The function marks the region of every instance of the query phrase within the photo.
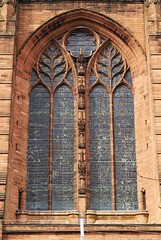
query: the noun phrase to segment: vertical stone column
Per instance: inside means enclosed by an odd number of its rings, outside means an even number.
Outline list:
[[[79,100],[78,104],[79,118],[78,122],[79,140],[78,148],[79,154],[78,172],[79,174],[79,207],[80,217],[84,217],[86,209],[86,154],[85,135],[85,126],[86,122],[85,115],[85,71],[86,67],[85,62],[85,58],[82,52],[82,48],[81,48],[79,57],[78,58],[78,86]]]
[[[161,185],[161,129],[161,47],[160,49],[161,43],[161,23],[160,0],[147,0],[145,10],[145,24],[146,44],[147,58],[148,74],[149,96],[150,102],[149,100],[150,114],[151,132],[154,137],[152,145],[152,153],[153,158],[152,160],[154,164],[154,174],[155,172],[154,178],[160,178],[160,187]],[[159,199],[158,195],[155,199]],[[161,192],[161,186],[160,188],[160,194]],[[160,205],[159,201],[157,205]],[[159,188],[159,183],[157,187]]]
[[[9,128],[11,112],[10,108],[11,102],[11,93],[12,85],[13,71],[14,51],[15,37],[16,15],[16,1],[2,0],[0,3],[0,240],[2,237],[2,225],[4,213],[4,208],[5,190],[8,160],[9,133]]]

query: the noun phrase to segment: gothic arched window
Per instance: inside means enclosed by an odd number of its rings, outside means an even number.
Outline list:
[[[82,194],[86,194],[87,200],[87,208],[95,210],[134,210],[138,208],[137,203],[137,190],[136,167],[134,115],[133,86],[130,71],[126,58],[121,53],[118,47],[108,38],[99,34],[92,30],[81,27],[69,31],[59,38],[51,42],[39,56],[36,61],[31,78],[29,118],[28,153],[27,202],[27,210],[70,210],[74,208],[74,198]],[[78,194],[74,194],[74,190],[77,186],[74,182],[78,182]],[[76,159],[77,167],[74,167],[74,159]],[[78,177],[74,181],[74,175]],[[77,148],[74,148],[74,143]]]
[[[134,114],[133,97],[133,86],[129,68],[127,65],[126,61],[119,51],[110,40],[106,40],[106,43],[100,52],[95,57],[95,61],[91,70],[91,75],[89,81],[89,104],[90,138],[90,208],[97,210],[135,210],[138,208],[137,203],[137,190],[136,167],[135,140]]]
[[[33,70],[31,78],[29,117],[28,155],[27,197],[27,201],[26,208],[29,210],[46,210],[50,209],[59,210],[70,210],[74,208],[74,194],[74,170],[73,166],[74,150],[74,105],[72,81],[70,69],[68,67],[61,51],[56,43],[52,42],[40,55]]]

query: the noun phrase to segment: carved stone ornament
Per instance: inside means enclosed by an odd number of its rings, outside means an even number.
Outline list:
[[[81,95],[81,93],[85,93],[85,77],[83,76],[79,76],[78,81],[78,91]]]
[[[81,94],[79,96],[79,109],[85,109],[85,103],[84,96],[85,95]]]
[[[161,3],[161,0],[146,0],[146,2],[148,6],[152,4],[156,4]]]
[[[85,69],[83,65],[82,64],[78,64],[80,65],[79,68],[78,72],[79,76],[84,76],[85,74]]]
[[[85,148],[85,133],[84,132],[80,132],[79,135],[79,148]]]
[[[85,87],[82,85],[81,84],[78,88],[78,92],[81,94],[85,93]]]
[[[85,161],[80,161],[78,165],[78,168],[80,176],[85,176],[86,170],[86,168]]]
[[[79,120],[78,125],[78,129],[82,131],[85,130],[85,124],[86,124],[85,120]]]
[[[85,194],[86,192],[86,186],[85,181],[85,177],[81,177],[80,180],[79,193],[80,194]]]
[[[6,0],[0,0],[0,7],[3,7],[4,4],[8,4],[12,3],[14,6],[16,1]]]
[[[86,65],[85,62],[85,58],[82,51],[82,46],[80,49],[80,54],[78,58],[78,75],[80,76],[84,76],[85,74]]]
[[[78,167],[79,173],[81,176],[85,176],[86,170],[86,160],[84,158],[85,153],[81,152],[80,155],[80,157]]]
[[[86,165],[85,154],[82,150],[79,155],[79,162],[78,166],[79,178],[79,194],[85,194],[86,192],[86,183],[85,179],[86,180],[85,176],[86,172]]]

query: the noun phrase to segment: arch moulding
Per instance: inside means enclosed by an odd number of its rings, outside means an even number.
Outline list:
[[[64,13],[53,18],[48,21],[41,26],[25,41],[20,50],[17,57],[17,69],[30,74],[33,63],[38,53],[50,42],[53,37],[56,38],[70,29],[75,28],[81,26],[85,27],[90,28],[99,33],[110,38],[116,45],[126,57],[131,68],[132,72],[139,74],[140,70],[143,74],[144,71],[141,71],[145,64],[146,58],[145,54],[142,48],[134,37],[122,26],[110,18],[101,14],[87,10],[83,9],[77,9],[72,11]]]

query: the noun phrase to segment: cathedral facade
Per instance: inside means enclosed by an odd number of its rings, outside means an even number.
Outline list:
[[[48,239],[46,240],[80,239],[80,222],[84,224],[81,239],[151,240],[161,240],[161,102],[161,4],[159,0],[135,0],[131,1],[123,0],[96,0],[92,1],[56,0],[0,0],[0,7],[0,239],[11,240]]]

